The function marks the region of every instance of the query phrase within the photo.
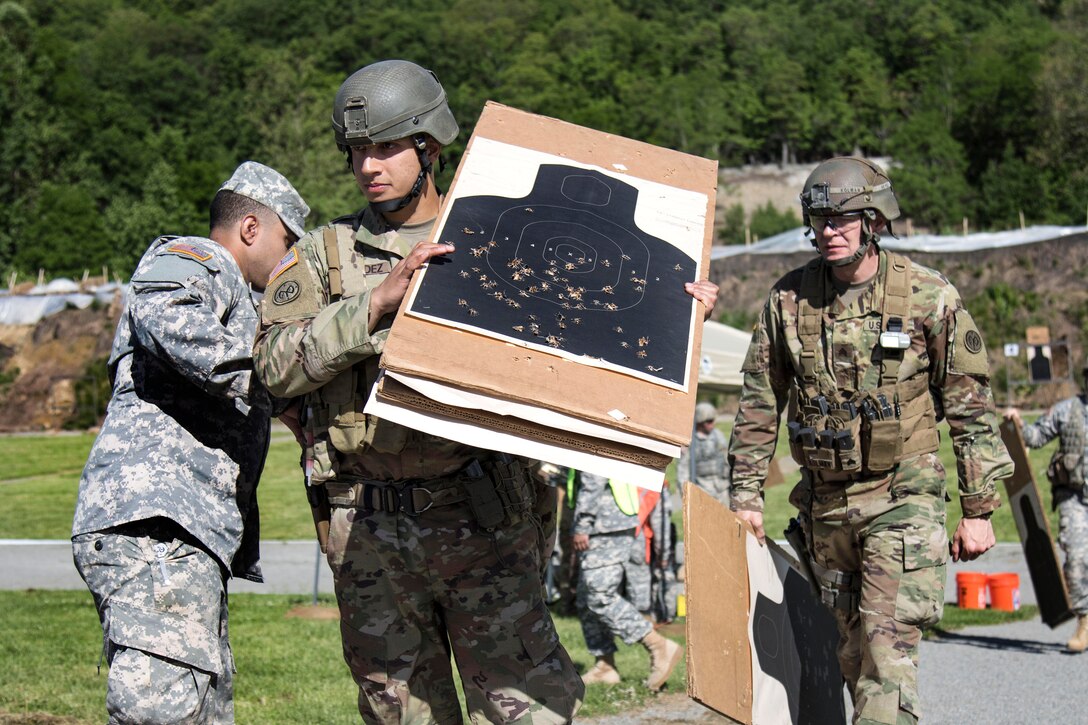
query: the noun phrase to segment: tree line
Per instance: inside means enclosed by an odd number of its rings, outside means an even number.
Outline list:
[[[794,0],[407,0],[400,2],[300,0],[1,0],[0,5],[0,270],[74,275],[106,265],[127,274],[149,241],[162,232],[205,234],[209,195],[240,161],[250,158],[270,164],[290,177],[314,209],[309,223],[319,223],[362,205],[329,131],[332,97],[347,74],[374,60],[399,56],[433,69],[445,86],[463,132],[447,153],[446,182],[486,99],[590,127],[719,160],[721,164],[816,161],[838,153],[895,158],[892,173],[903,207],[915,225],[949,231],[970,216],[973,228],[1013,228],[1022,212],[1028,223],[1082,224],[1088,202],[1088,80],[1081,54],[1088,43],[1088,0],[823,0],[817,3]]]

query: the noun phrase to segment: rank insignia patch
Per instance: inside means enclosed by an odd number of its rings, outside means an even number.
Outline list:
[[[202,262],[204,262],[212,258],[213,255],[189,244],[181,243],[176,243],[167,248],[166,252],[190,256]]]

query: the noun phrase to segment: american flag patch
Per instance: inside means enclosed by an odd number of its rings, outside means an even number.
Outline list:
[[[212,254],[191,245],[183,243],[178,243],[170,246],[166,251],[169,253],[176,253],[190,256],[202,262],[206,261],[212,258]]]
[[[271,273],[268,282],[269,285],[280,275],[298,262],[297,250],[292,247],[287,253],[278,263]]]

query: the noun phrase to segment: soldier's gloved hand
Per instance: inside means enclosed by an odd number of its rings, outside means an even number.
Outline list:
[[[995,545],[996,540],[989,518],[962,518],[953,536],[951,547],[951,553],[953,561],[973,561]]]
[[[763,524],[763,516],[762,512],[741,510],[735,512],[736,516],[743,521],[747,522],[753,527],[756,536],[761,546],[765,544],[765,534]]]

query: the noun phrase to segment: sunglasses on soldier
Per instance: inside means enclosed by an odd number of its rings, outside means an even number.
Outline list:
[[[852,227],[857,223],[859,223],[862,216],[862,212],[854,212],[829,216],[824,216],[810,215],[810,223],[814,231],[820,231],[828,227],[834,230],[842,231]]]

